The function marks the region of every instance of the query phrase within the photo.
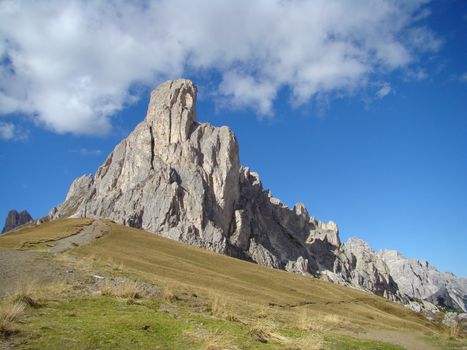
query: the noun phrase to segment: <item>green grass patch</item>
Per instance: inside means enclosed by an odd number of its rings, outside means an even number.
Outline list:
[[[28,309],[29,316],[20,327],[21,341],[17,343],[17,349],[63,349],[65,344],[67,349],[73,350],[90,349],[154,349],[168,350],[197,349],[203,350],[238,349],[252,350],[315,349],[350,349],[400,350],[404,348],[375,341],[359,340],[354,338],[341,336],[327,336],[324,342],[313,343],[313,339],[309,341],[309,347],[302,348],[295,345],[308,336],[306,332],[275,329],[273,335],[265,343],[253,337],[251,325],[240,322],[221,319],[204,314],[191,312],[172,305],[177,311],[177,315],[164,312],[157,300],[146,300],[139,304],[129,304],[124,301],[106,297],[89,297],[85,298],[58,302],[50,302],[40,309]],[[280,340],[283,334],[287,340]]]
[[[32,316],[27,319],[22,332],[26,336],[23,343],[18,348],[23,349],[63,349],[65,344],[67,349],[167,349],[186,349],[193,346],[193,342],[183,336],[184,331],[191,329],[191,325],[176,319],[165,313],[157,311],[160,305],[156,302],[148,302],[144,305],[130,305],[121,301],[105,297],[91,297],[63,302],[51,302],[46,306],[32,313]]]
[[[463,350],[467,349],[467,340],[464,336],[464,338],[458,337],[452,337],[445,335],[435,335],[430,338],[430,342],[435,346],[443,350]]]
[[[397,345],[390,344],[382,342],[370,340],[363,340],[348,336],[331,336],[329,335],[325,337],[326,345],[326,349],[331,350],[339,350],[343,349],[350,350],[362,350],[366,349],[377,350],[404,350],[404,348]]]

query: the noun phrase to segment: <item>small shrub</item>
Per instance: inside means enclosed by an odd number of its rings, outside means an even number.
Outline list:
[[[0,335],[4,337],[8,337],[15,332],[15,330],[12,325],[12,324],[18,320],[18,319],[23,313],[26,306],[23,302],[15,302],[10,304],[4,305],[0,310]]]
[[[31,307],[38,307],[42,304],[39,303],[39,292],[40,288],[38,283],[34,281],[20,281],[16,286],[15,290],[9,295],[13,302],[14,303],[21,303]]]
[[[163,287],[161,291],[161,299],[166,302],[169,303],[171,303],[178,299],[177,298],[175,291],[173,287],[169,285],[167,285]]]
[[[138,283],[135,281],[131,281],[126,280],[117,282],[106,281],[101,289],[101,294],[105,296],[115,297],[119,298],[128,299],[137,299],[141,298],[141,295]]]
[[[200,350],[239,350],[239,348],[233,344],[231,340],[230,340],[224,335],[218,331],[210,332],[199,330],[195,332],[189,332],[185,334],[192,338],[193,338],[200,343]]]
[[[214,295],[214,297],[212,298],[210,310],[211,314],[216,316],[223,317],[227,310],[227,305],[225,301],[218,295]]]
[[[211,305],[208,308],[211,314],[211,315],[228,320],[228,321],[237,322],[243,323],[234,313],[231,307],[227,304],[225,300],[218,295],[217,294],[212,297]]]
[[[284,337],[274,332],[273,333],[274,325],[271,323],[258,321],[250,327],[248,334],[255,340],[263,343],[267,343],[271,340],[273,340],[284,343],[288,340]]]

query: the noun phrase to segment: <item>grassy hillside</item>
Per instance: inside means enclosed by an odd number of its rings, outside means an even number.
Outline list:
[[[92,223],[92,219],[63,219],[60,220],[49,222],[37,226],[31,225],[25,225],[18,229],[11,231],[0,236],[0,247],[10,248],[25,249],[30,247],[35,249],[42,248],[46,248],[47,244],[52,244],[53,242],[68,236],[75,234],[84,227]]]
[[[447,330],[402,306],[367,293],[311,278],[271,269],[217,254],[159,237],[151,233],[106,222],[108,232],[93,243],[77,247],[53,258],[54,263],[64,264],[80,270],[89,276],[97,272],[105,278],[91,293],[77,293],[78,287],[69,285],[53,296],[41,296],[44,301],[39,309],[30,308],[22,326],[16,344],[9,338],[7,343],[22,348],[60,348],[62,338],[73,339],[71,348],[81,349],[92,348],[132,348],[132,344],[140,344],[135,348],[184,349],[188,348],[209,349],[413,349],[461,348],[467,345],[463,339],[446,338]],[[0,238],[0,247],[45,251],[58,240],[78,233],[92,221],[85,219],[66,219],[16,231]],[[9,301],[4,297],[5,306]]]

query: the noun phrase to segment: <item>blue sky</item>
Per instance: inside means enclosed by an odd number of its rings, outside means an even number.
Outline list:
[[[128,5],[121,2],[38,2],[32,5],[21,2],[3,2],[0,7],[0,163],[1,218],[11,209],[27,209],[35,218],[44,215],[64,198],[72,180],[83,173],[94,173],[116,144],[144,118],[151,88],[166,79],[183,77],[192,79],[199,87],[198,120],[216,125],[227,125],[233,129],[239,141],[241,162],[259,173],[265,187],[290,206],[300,200],[317,219],[337,221],[343,241],[352,235],[366,240],[377,250],[382,248],[397,249],[410,258],[426,258],[440,269],[467,277],[467,53],[467,3],[463,1],[417,1],[403,5],[388,1],[372,2],[364,1],[352,2],[351,12],[346,1],[283,2],[259,1],[253,5],[245,0],[214,5],[208,1],[200,1],[192,9],[190,1],[176,0]]]

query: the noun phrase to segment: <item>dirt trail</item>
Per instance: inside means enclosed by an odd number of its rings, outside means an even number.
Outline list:
[[[104,235],[109,229],[108,225],[101,220],[98,219],[93,221],[91,225],[85,226],[77,233],[73,235],[67,237],[56,241],[54,246],[49,249],[49,252],[57,254],[62,253],[78,246],[89,244],[93,242]]]

